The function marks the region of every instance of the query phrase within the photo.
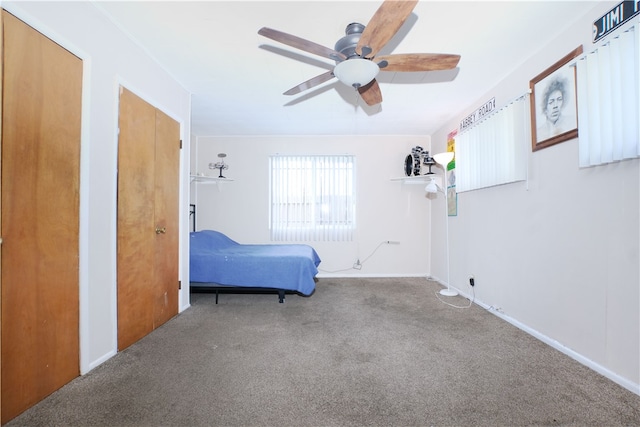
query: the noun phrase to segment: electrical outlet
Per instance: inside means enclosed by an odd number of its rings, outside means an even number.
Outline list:
[[[357,259],[355,263],[353,265],[353,269],[355,269],[360,270],[362,267],[362,265],[359,259]]]
[[[469,278],[469,282],[470,286],[474,287],[475,285],[475,279],[473,275],[472,274]]]

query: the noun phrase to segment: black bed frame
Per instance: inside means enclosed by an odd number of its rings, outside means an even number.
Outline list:
[[[218,298],[219,294],[269,294],[278,293],[279,303],[283,303],[285,299],[285,294],[296,294],[299,292],[275,288],[249,287],[227,286],[215,284],[206,284],[198,283],[198,286],[190,286],[191,293],[215,293],[216,296],[215,303],[218,304]]]
[[[190,221],[191,231],[195,232],[196,230],[196,205],[194,204],[190,204],[189,215]]]

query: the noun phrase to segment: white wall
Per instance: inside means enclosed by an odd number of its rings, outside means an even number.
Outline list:
[[[1,6],[58,43],[82,59],[84,66],[81,155],[80,234],[80,322],[81,372],[85,373],[117,352],[116,305],[116,227],[118,87],[123,85],[163,111],[180,123],[182,139],[185,143],[181,154],[182,188],[180,197],[181,251],[180,277],[184,284],[188,282],[188,230],[188,186],[190,118],[190,94],[178,84],[139,48],[124,35],[90,2],[4,2]],[[188,286],[184,286],[180,296],[180,311],[188,306]]]
[[[481,303],[499,308],[505,317],[556,343],[568,352],[637,393],[640,382],[639,254],[640,176],[638,159],[590,169],[578,169],[576,139],[529,155],[530,182],[513,184],[459,195],[458,217],[451,218],[451,283],[465,291],[469,273],[476,275],[476,297]],[[206,167],[220,151],[228,153],[226,175],[236,180],[218,191],[215,185],[192,184],[193,199],[198,205],[199,228],[216,228],[241,242],[268,243],[268,216],[267,157],[273,153],[352,153],[358,157],[358,237],[352,244],[314,243],[324,261],[320,267],[329,272],[350,267],[356,258],[365,259],[382,240],[399,240],[401,245],[381,246],[362,270],[339,273],[346,275],[424,275],[444,276],[441,199],[427,201],[421,188],[390,181],[392,177],[401,176],[404,157],[413,145],[429,146],[429,137],[341,137],[198,138],[197,172],[211,172]],[[190,158],[190,95],[87,2],[4,2],[2,6],[83,59],[85,65],[81,167],[81,371],[86,372],[116,352],[116,237],[117,86],[123,84],[180,122],[185,144],[181,159],[185,178]],[[492,96],[502,103],[525,91],[531,78],[581,43],[590,51],[591,23],[611,5],[604,4],[523,64],[476,104],[460,112],[460,119]],[[187,226],[189,183],[184,179],[181,200],[181,280],[188,278]],[[433,136],[434,153],[443,150],[447,133],[457,126],[457,119]],[[180,310],[188,307],[188,288],[184,286],[180,298]],[[432,228],[430,209],[434,209]]]
[[[199,137],[196,144],[197,160],[191,171],[218,176],[218,170],[208,170],[208,163],[219,161],[217,154],[222,152],[227,154],[225,161],[230,166],[222,174],[235,181],[218,186],[209,184],[192,184],[193,202],[197,204],[198,230],[213,229],[221,231],[240,243],[269,243],[269,156],[273,154],[352,154],[356,156],[357,208],[357,233],[353,242],[307,242],[315,248],[322,260],[319,277],[354,275],[396,276],[407,275],[426,276],[429,270],[429,245],[430,203],[423,190],[425,185],[408,185],[390,179],[404,176],[404,159],[416,145],[429,149],[430,139],[424,136],[386,136],[366,137],[350,135],[346,136],[319,136],[219,137]],[[370,256],[360,271],[351,268],[358,257],[361,261]],[[385,240],[400,241],[399,245],[378,245]]]
[[[458,216],[450,218],[451,285],[468,294],[468,277],[474,274],[476,299],[484,306],[496,308],[496,313],[640,395],[640,297],[639,160],[632,160],[582,170],[578,166],[578,140],[576,139],[529,154],[529,181],[458,194]],[[531,79],[582,43],[586,52],[592,51],[590,24],[612,7],[606,2],[565,30],[550,46],[545,46],[483,97],[460,113],[458,117],[431,137],[436,152],[445,146],[447,134],[456,128],[460,120],[494,95],[499,105],[525,92]],[[446,276],[444,259],[437,250],[443,242],[441,233],[443,217],[435,214],[443,208],[436,199],[433,203],[434,214],[432,250],[433,276],[442,278]]]

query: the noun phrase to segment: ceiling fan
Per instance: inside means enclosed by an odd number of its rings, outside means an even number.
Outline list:
[[[382,103],[382,94],[375,78],[380,71],[411,72],[446,70],[455,68],[460,60],[460,55],[419,53],[403,54],[395,54],[376,56],[378,53],[400,28],[413,10],[419,0],[385,0],[375,13],[366,27],[359,23],[350,23],[345,30],[346,35],[336,42],[335,50],[287,33],[265,27],[259,29],[258,34],[298,49],[333,60],[337,63],[333,69],[304,82],[283,93],[287,95],[293,95],[321,84],[335,77],[344,84],[355,88],[366,103],[371,106]]]

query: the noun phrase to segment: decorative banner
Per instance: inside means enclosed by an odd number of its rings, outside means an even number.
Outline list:
[[[455,168],[455,153],[453,160],[447,165],[445,173],[445,181],[444,186],[447,192],[448,214],[450,216],[457,216],[457,198]],[[447,139],[447,152],[455,152],[455,137],[457,134],[457,129],[448,134]]]
[[[640,0],[638,1],[623,1],[609,11],[593,23],[593,42],[595,42],[612,32],[624,23],[640,13]]]
[[[470,127],[490,113],[494,111],[496,106],[495,97],[488,101],[468,116],[461,120],[459,129],[460,133]]]

